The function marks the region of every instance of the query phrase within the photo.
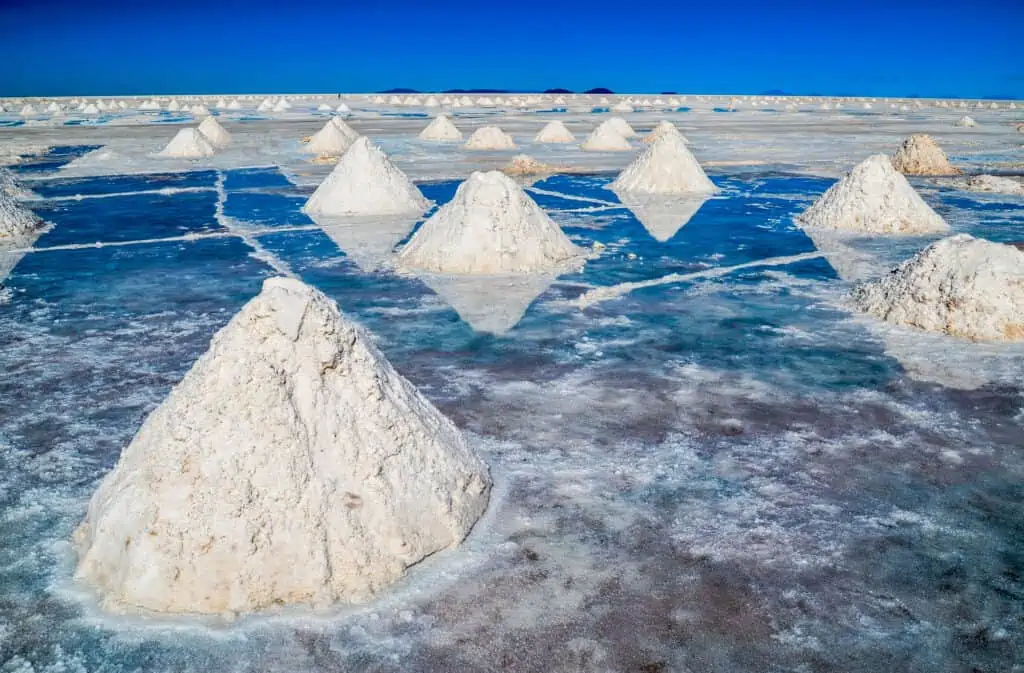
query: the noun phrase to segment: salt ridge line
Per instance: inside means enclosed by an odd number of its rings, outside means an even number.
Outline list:
[[[781,266],[803,261],[825,257],[823,253],[817,252],[770,258],[745,263],[729,267],[715,267],[700,271],[686,274],[673,273],[662,277],[643,281],[621,283],[613,286],[594,288],[582,294],[576,301],[579,308],[583,309],[598,303],[620,297],[635,290],[654,286],[722,276],[737,271],[750,268]]]
[[[545,190],[527,186],[526,191],[542,195],[558,197],[567,200],[584,202],[585,203],[590,203],[618,208],[623,207],[621,203],[615,203],[594,198],[569,195],[554,191]]]
[[[262,246],[252,231],[245,228],[236,226],[234,219],[227,217],[224,213],[224,205],[228,196],[224,187],[225,180],[223,171],[218,170],[215,184],[218,197],[215,209],[215,219],[222,227],[234,233],[255,251],[254,257],[266,263],[277,272],[292,278],[300,279],[290,268],[288,264]]]
[[[81,194],[47,197],[40,197],[25,199],[26,202],[59,201],[77,201],[89,199],[95,199],[117,197],[124,197],[138,195],[171,195],[183,193],[210,192],[216,191],[216,187],[181,187],[179,188],[170,187],[158,189],[120,192],[100,194]]]

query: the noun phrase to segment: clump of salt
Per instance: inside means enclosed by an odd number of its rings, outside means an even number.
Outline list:
[[[215,155],[215,148],[206,137],[195,128],[188,127],[181,129],[159,154],[161,156],[179,158],[201,158]]]
[[[571,143],[575,141],[575,137],[562,121],[558,120],[553,120],[544,126],[544,127],[534,138],[534,142],[547,143]]]
[[[198,126],[198,130],[215,148],[220,149],[228,146],[231,141],[231,136],[213,116],[207,116]]]
[[[1011,178],[988,175],[976,175],[968,178],[958,183],[958,186],[969,191],[1007,194],[1020,195],[1024,195],[1024,184]]]
[[[432,141],[458,141],[463,139],[463,135],[447,115],[441,114],[431,121],[420,133],[418,137],[423,140]]]
[[[343,155],[360,135],[341,119],[334,117],[329,120],[319,131],[311,136],[309,142],[305,145],[304,152],[315,154],[321,157],[338,157]]]
[[[614,127],[610,120],[606,120],[593,130],[580,146],[583,149],[589,151],[627,151],[633,149],[627,139],[618,131]]]
[[[680,133],[673,126],[670,130],[666,130],[653,142],[626,168],[609,187],[616,191],[655,194],[696,194],[717,192],[717,188],[707,176],[696,159],[687,147]]]
[[[6,184],[4,190],[0,190],[0,243],[21,239],[39,230],[44,226],[42,220],[31,211],[18,204],[14,195],[9,193]]]
[[[464,145],[465,149],[474,150],[506,150],[517,149],[514,140],[500,128],[496,126],[486,126],[476,129]]]
[[[958,119],[954,124],[954,126],[961,127],[973,127],[977,126],[977,122],[971,117],[966,115]]]
[[[896,170],[908,175],[953,175],[961,172],[950,164],[946,155],[930,136],[925,134],[915,134],[906,139],[892,158],[892,162]]]

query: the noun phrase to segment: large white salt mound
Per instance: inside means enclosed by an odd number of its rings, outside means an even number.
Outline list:
[[[971,117],[966,115],[958,119],[954,124],[955,126],[960,127],[973,127],[977,126],[977,122]]]
[[[460,130],[455,126],[447,115],[442,114],[433,119],[420,133],[418,137],[423,140],[434,141],[457,141],[462,140],[463,136]]]
[[[622,134],[613,127],[610,120],[606,120],[593,130],[580,146],[583,149],[589,151],[627,151],[633,148]]]
[[[426,221],[401,251],[398,257],[399,264],[407,268],[446,274],[499,274],[547,271],[561,266],[583,254],[540,207],[509,177],[498,171],[474,173],[459,186],[454,197]]]
[[[41,228],[44,224],[34,213],[18,204],[13,195],[5,190],[0,191],[0,242],[5,242],[14,239],[19,239],[29,235]]]
[[[631,125],[624,119],[616,116],[617,117],[612,117],[605,121],[606,124],[625,138],[631,138],[638,135]]]
[[[198,126],[198,131],[216,148],[223,148],[229,145],[231,141],[231,136],[220,124],[214,116],[207,116]]]
[[[910,234],[948,231],[948,224],[924,202],[902,174],[895,170],[889,157],[879,154],[867,158],[831,187],[809,208],[796,218],[801,225],[829,229],[853,230],[869,233]]]
[[[329,215],[357,215],[423,213],[431,204],[402,171],[395,166],[381,150],[363,136],[354,141],[331,172],[306,203],[303,210],[308,213],[319,213]]]
[[[1024,341],[1024,253],[1012,246],[959,234],[938,241],[894,269],[887,276],[854,287],[853,300],[858,308],[890,322],[973,340]]]
[[[681,135],[673,128],[664,132],[653,142],[628,166],[624,169],[609,187],[615,191],[663,194],[710,193],[717,191],[717,187],[711,182],[696,159],[687,147]]]
[[[1024,184],[1015,180],[1010,178],[988,175],[975,175],[957,184],[962,188],[971,191],[1020,195],[1024,194]]]
[[[459,430],[390,365],[368,334],[341,314],[336,304],[314,288],[292,279],[274,278],[213,339],[209,349],[146,421],[92,498],[85,520],[74,535],[80,558],[76,575],[99,590],[107,607],[179,613],[239,613],[280,605],[366,601],[402,576],[407,568],[431,554],[460,544],[487,506],[490,482],[487,468],[467,445]]]
[[[342,156],[360,136],[341,120],[336,121],[333,117],[316,133],[310,139],[304,148],[306,152],[329,157]]]
[[[189,158],[199,158],[212,156],[215,152],[215,148],[204,135],[194,128],[189,127],[181,129],[158,155],[166,157]]]
[[[953,175],[961,172],[950,164],[946,155],[930,136],[925,134],[915,134],[906,139],[892,158],[892,162],[896,170],[908,175]]]
[[[504,150],[517,149],[514,140],[500,128],[496,126],[484,126],[476,130],[470,137],[464,145],[465,149],[476,150]]]
[[[570,143],[575,141],[575,137],[562,121],[558,120],[553,120],[546,125],[534,138],[534,142],[547,143]]]

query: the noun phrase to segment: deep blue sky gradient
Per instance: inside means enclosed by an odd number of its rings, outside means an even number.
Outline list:
[[[603,85],[619,92],[652,92],[757,93],[775,88],[795,93],[948,96],[1024,96],[1024,0],[875,0],[836,2],[749,0],[691,3],[529,0],[347,2],[174,0],[94,1],[0,0],[0,95],[74,95],[166,93],[375,91],[398,86],[425,90],[492,87],[526,91],[562,86],[576,91]]]

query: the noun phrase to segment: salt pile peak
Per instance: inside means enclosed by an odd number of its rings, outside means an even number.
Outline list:
[[[432,120],[420,133],[418,137],[423,140],[436,141],[457,141],[462,140],[463,135],[447,115],[441,114]]]
[[[390,365],[366,332],[343,316],[334,302],[315,289],[294,279],[274,278],[213,339],[208,350],[149,417],[95,493],[74,541],[79,552],[78,577],[99,590],[107,607],[177,613],[243,613],[280,605],[367,601],[403,575],[406,569],[432,553],[460,544],[486,507],[490,484],[487,468],[467,445],[459,430]]]
[[[430,203],[402,171],[389,160],[385,153],[364,137],[359,137],[348,149],[331,172],[306,203],[303,210],[308,213],[334,215],[419,214],[429,207]]]
[[[217,149],[227,147],[231,141],[231,136],[213,116],[207,116],[198,126],[198,131]]]
[[[575,137],[562,121],[558,120],[554,120],[550,122],[535,136],[534,141],[542,143],[571,143],[575,141]]]
[[[513,139],[501,129],[496,126],[485,126],[477,129],[470,137],[465,144],[464,147],[471,150],[505,150],[516,149],[516,145]]]
[[[195,128],[188,127],[181,129],[159,154],[161,156],[179,158],[201,158],[215,155],[215,148],[206,137]]]
[[[621,133],[616,130],[609,119],[596,127],[580,146],[583,149],[589,151],[627,151],[632,149],[631,145]]]
[[[616,191],[635,192],[653,194],[695,194],[716,192],[717,188],[706,175],[699,163],[687,147],[680,133],[673,128],[665,131],[653,142],[626,168],[609,187]]]
[[[952,166],[943,150],[936,144],[932,137],[926,134],[914,134],[906,139],[892,158],[892,162],[897,171],[909,175],[953,175],[961,172]]]
[[[303,151],[327,157],[342,156],[360,136],[347,124],[337,117],[329,119],[320,130],[312,136]]]

